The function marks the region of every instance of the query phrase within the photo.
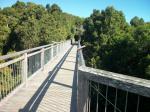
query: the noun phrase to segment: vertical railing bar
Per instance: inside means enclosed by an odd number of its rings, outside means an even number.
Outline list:
[[[20,63],[19,65],[20,61],[18,61],[17,68],[17,83],[19,86],[19,69]]]
[[[51,61],[53,58],[53,46],[52,44],[51,51]]]
[[[89,79],[89,112],[90,112],[91,104],[91,81]]]
[[[138,96],[137,101],[137,112],[139,112],[139,108],[140,100],[140,96],[138,94],[137,98]]]
[[[44,62],[44,56],[43,58],[44,54],[44,48],[42,48],[41,51],[41,65],[42,71],[44,69],[44,65],[43,60]]]
[[[20,83],[20,79],[19,81],[20,75],[19,71],[20,73],[20,62],[19,60],[17,69],[18,71],[18,86]]]
[[[33,66],[31,66],[32,60],[31,61],[32,57],[33,56],[29,57],[28,56],[27,63],[28,67],[27,74],[28,72],[27,77],[29,77],[32,72]]]
[[[24,61],[20,61],[20,83],[22,83],[23,82],[21,77],[22,75],[22,62]]]
[[[14,63],[13,65],[13,70],[15,78],[14,81],[15,79],[14,83],[15,82],[14,88],[15,87],[16,89],[16,73]]]
[[[12,80],[11,87],[11,92],[13,90],[14,78],[13,71],[11,75],[12,76]],[[10,70],[12,71],[12,63],[10,66]]]
[[[31,74],[28,74],[29,76],[33,74],[35,69],[34,61],[34,57],[36,56],[33,56],[31,57],[29,62],[30,64],[29,65],[31,66]],[[30,63],[30,60],[32,62]],[[30,68],[29,67],[29,69],[30,69]]]
[[[37,58],[37,56],[35,55],[31,58],[32,62],[31,60],[31,66],[33,66],[32,74],[31,75],[35,72],[36,68],[36,64],[35,61]]]
[[[9,71],[10,73],[9,69],[8,67],[8,72],[7,74],[7,69],[5,69],[6,79],[6,97],[9,92],[9,84],[8,79],[10,74]]]
[[[5,94],[4,89],[4,76],[3,74],[2,77],[3,87],[2,85],[3,89],[3,99],[4,97],[4,92]],[[4,69],[6,68],[3,68],[2,73],[4,74]]]
[[[2,98],[2,82],[0,83],[0,102]],[[1,78],[1,81],[2,81],[3,74],[2,73],[0,77]],[[1,69],[2,70],[2,69]],[[2,72],[2,71],[1,72]]]
[[[49,50],[49,62],[51,59],[51,47]]]
[[[57,52],[57,45],[55,45],[55,53],[54,58],[56,56]]]
[[[5,67],[3,72],[4,76],[4,98],[5,96],[5,92],[6,94],[5,89]]]
[[[12,79],[11,74],[10,72],[9,79],[9,94],[11,91],[11,85]],[[10,66],[10,65],[8,67],[11,71]]]
[[[116,112],[117,99],[118,94],[117,96],[118,93],[118,89],[116,88],[115,101],[115,103],[114,112]]]
[[[31,58],[32,62],[31,60],[31,66],[33,66],[33,70],[31,70],[32,72],[31,76],[35,71],[36,69],[36,61],[34,60],[37,60],[37,55],[35,55]]]
[[[88,90],[88,94],[87,101],[86,105],[87,103],[87,112],[88,112],[88,107],[89,109],[88,105],[89,107],[89,81],[87,79]]]
[[[37,55],[34,55],[32,59],[33,59],[33,63],[32,63],[34,66],[33,73],[32,74],[36,71],[37,67],[36,63],[36,59],[37,61],[38,59]],[[41,64],[41,69],[42,67],[42,62]],[[41,53],[41,55],[42,55],[42,54]]]
[[[86,97],[85,107],[85,111],[83,112],[88,112],[88,98]],[[88,81],[86,79],[86,84],[88,84]],[[88,91],[87,90],[87,92],[88,92]]]
[[[9,66],[7,71],[7,68],[5,72],[6,72],[6,83],[7,87],[6,90],[8,95],[9,91],[9,77],[10,75],[9,70]]]
[[[128,92],[127,90],[126,94],[125,107],[125,112],[127,111],[127,107],[128,99]]]
[[[13,67],[12,72],[14,76],[14,90],[16,87],[16,76],[15,71],[14,62],[12,65]]]
[[[52,49],[53,48],[52,52],[53,50],[53,56],[51,57],[54,57],[54,53],[55,55],[54,50],[55,50],[54,47],[53,45]]]
[[[58,54],[58,43],[56,46],[56,57]]]
[[[34,71],[35,65],[33,65],[34,62],[33,57],[34,56],[30,57],[29,56],[28,62],[31,67],[31,69],[29,66],[28,71],[29,69],[28,78]],[[29,75],[29,73],[30,73],[30,74]]]
[[[19,84],[21,84],[21,68],[20,70],[21,66],[22,59],[19,63]]]
[[[57,44],[57,54],[55,55],[58,55],[59,49],[59,44]]]
[[[18,86],[18,69],[17,65],[18,67],[18,62],[16,62],[16,68],[15,66],[16,74],[16,86]]]
[[[87,84],[87,93],[86,104],[86,112],[88,112],[88,93],[89,89],[88,88],[89,88],[88,84],[89,86],[89,82],[90,81],[86,80]]]
[[[5,75],[6,71],[6,67],[4,70],[4,79],[5,77],[4,81],[4,85],[5,95],[4,95],[5,97],[7,93],[6,89],[7,87],[6,78],[6,73]]]
[[[105,107],[105,112],[107,112],[107,102],[108,90],[108,86],[106,86],[106,94]]]
[[[26,88],[27,86],[27,82],[28,70],[28,62],[27,53],[25,53],[24,56],[24,64],[23,62],[24,66],[23,70],[24,68],[24,75],[23,73],[24,76],[24,80]]]
[[[96,112],[98,112],[98,100],[99,102],[98,98],[99,99],[98,95],[100,94],[97,92],[97,103]],[[98,85],[98,89],[97,87],[98,90],[96,91],[99,91],[99,82]]]

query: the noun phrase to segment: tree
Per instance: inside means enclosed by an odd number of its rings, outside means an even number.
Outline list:
[[[131,21],[132,26],[128,25],[128,24],[125,19],[124,14],[120,11],[115,10],[113,7],[107,7],[106,9],[101,11],[97,10],[93,10],[93,12],[90,17],[86,18],[84,22],[84,27],[85,31],[82,37],[82,44],[86,45],[86,48],[84,48],[83,53],[86,60],[87,67],[88,66],[90,66],[114,72],[130,75],[150,79],[149,71],[150,59],[149,57],[150,53],[150,24],[148,23],[144,23],[144,21],[143,20],[138,18],[138,17],[133,18]]]
[[[48,11],[48,12],[53,13],[58,12],[58,13],[62,12],[61,8],[56,4],[51,5],[53,6],[47,5],[46,6],[46,7]]]
[[[8,27],[7,16],[6,16],[2,14],[0,14],[0,19],[1,17],[0,22],[0,27],[1,25],[0,30],[0,52],[2,53],[3,48],[4,44],[5,46],[10,33],[10,28]]]
[[[143,25],[144,23],[144,22],[143,18],[140,18],[136,16],[135,17],[131,19],[130,24],[135,27],[140,26],[138,25]]]
[[[67,13],[63,13],[61,9],[57,4],[53,4],[52,6],[48,5],[47,4],[46,8],[41,5],[37,5],[34,3],[30,2],[26,3],[18,1],[11,7],[7,7],[1,10],[0,11],[0,18],[1,16],[0,24],[1,26],[0,31],[0,50],[2,54],[6,54],[11,51],[17,51],[37,46],[51,43],[53,41],[59,41],[71,38],[75,35],[75,34],[76,33],[72,30],[75,29],[77,25],[76,23],[80,22],[81,20],[80,18]]]

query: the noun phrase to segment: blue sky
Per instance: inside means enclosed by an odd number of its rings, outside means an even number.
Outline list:
[[[118,10],[122,10],[124,13],[127,21],[129,22],[131,18],[133,18],[135,16],[141,17],[146,21],[150,21],[150,0],[23,0],[21,1],[28,2],[33,2],[35,3],[44,5],[44,6],[49,3],[50,4],[51,4],[55,3],[59,5],[64,12],[66,12],[82,17],[87,17],[92,13],[93,9],[97,9],[102,10],[106,8],[108,6],[113,6]],[[16,0],[0,0],[0,6],[1,8],[5,7],[10,6],[16,2]]]

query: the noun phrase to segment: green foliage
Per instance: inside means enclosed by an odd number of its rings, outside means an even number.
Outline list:
[[[9,36],[10,32],[10,28],[8,26],[7,20],[7,16],[6,16],[2,14],[0,14],[0,19],[1,17],[0,22],[0,27],[1,25],[0,30],[0,52],[2,52],[3,46],[6,45],[6,42]]]
[[[49,13],[61,13],[62,11],[60,7],[56,4],[53,4],[51,7],[48,3],[48,5],[46,5],[46,7]]]
[[[73,38],[76,32],[72,31],[77,27],[76,23],[80,22],[82,20],[78,17],[74,16],[73,15],[62,12],[61,8],[56,4],[51,5],[53,6],[47,5],[44,7],[30,2],[26,3],[19,1],[18,1],[11,7],[7,7],[1,10],[0,11],[0,26],[1,24],[0,33],[0,52],[2,52],[2,54],[7,54],[7,52],[12,51],[17,51],[37,46],[51,43],[53,41],[59,41],[71,38]]]
[[[136,16],[135,17],[131,19],[130,23],[131,25],[136,27],[140,25],[143,25],[144,23],[144,22],[143,18],[140,18]]]
[[[140,18],[136,17],[131,20],[131,25],[133,26],[128,25],[122,12],[116,10],[112,7],[107,7],[106,9],[101,11],[101,12],[98,10],[94,10],[90,17],[86,18],[84,22],[84,27],[85,31],[82,37],[82,44],[86,45],[86,47],[83,52],[84,56],[86,60],[86,64],[95,68],[98,68],[120,73],[126,74],[143,78],[147,78],[150,79],[150,74],[149,76],[150,70],[149,68],[150,64],[150,57],[149,59],[150,51],[150,24],[148,23],[144,23],[143,19],[138,19]]]

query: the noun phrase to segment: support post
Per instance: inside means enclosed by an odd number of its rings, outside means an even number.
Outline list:
[[[59,53],[59,44],[57,43],[56,55],[57,57]]]
[[[88,81],[84,74],[82,74],[82,71],[81,73],[79,69],[78,74],[78,82],[77,87],[78,85],[77,90],[77,112],[87,112],[87,100],[89,96],[88,97],[89,92],[88,94],[89,89],[88,85]]]
[[[27,53],[24,54],[24,59],[22,63],[22,79],[24,84],[25,82],[25,87],[27,87],[27,79],[28,75],[27,77],[28,73],[28,66]]]
[[[52,43],[51,48],[51,61],[53,58],[53,48],[54,48]]]
[[[106,94],[105,107],[105,112],[107,112],[107,103],[108,91],[108,84],[106,87]]]
[[[44,48],[42,48],[41,51],[41,66],[43,72],[44,69]]]

